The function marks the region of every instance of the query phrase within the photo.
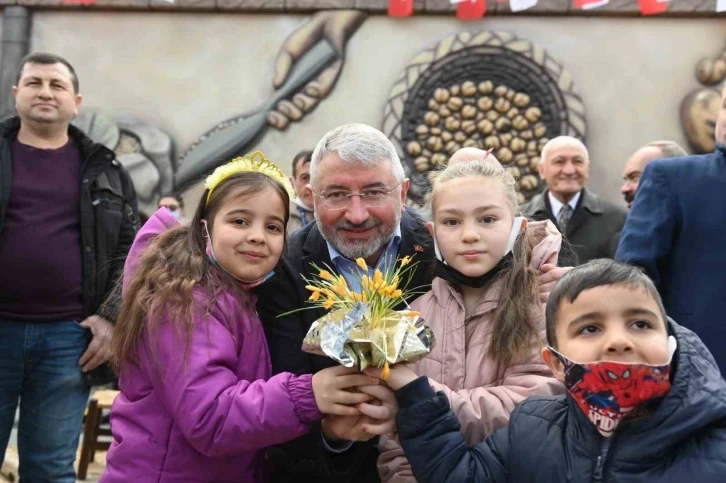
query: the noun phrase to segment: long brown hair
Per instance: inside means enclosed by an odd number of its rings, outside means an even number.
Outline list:
[[[186,335],[185,346],[185,359],[189,349],[190,336],[195,326],[195,312],[200,310],[209,311],[217,295],[224,289],[233,288],[240,296],[243,303],[248,302],[244,293],[229,274],[213,266],[206,254],[206,239],[202,226],[202,220],[207,220],[209,232],[213,231],[214,218],[229,198],[236,196],[248,196],[258,194],[268,187],[273,187],[281,196],[285,210],[285,225],[289,217],[289,197],[282,185],[269,177],[255,172],[245,172],[232,175],[216,186],[207,204],[208,189],[202,196],[190,225],[172,228],[152,241],[141,257],[140,263],[123,295],[122,304],[112,340],[112,362],[118,372],[126,362],[138,362],[138,347],[144,332],[154,330],[164,317]],[[206,307],[199,307],[192,293],[197,286],[202,288],[210,304]]]
[[[525,229],[514,244],[511,264],[501,272],[497,279],[501,284],[491,330],[488,334],[488,355],[506,367],[515,360],[528,354],[539,341],[538,334],[538,321],[534,316],[533,309],[538,303],[538,290],[537,273],[531,266],[531,245],[529,231]],[[433,180],[432,201],[432,210],[435,214],[435,199],[437,190],[447,182],[456,179],[470,177],[492,178],[500,182],[514,216],[520,216],[514,178],[498,163],[483,161],[473,161],[451,165],[444,170]]]

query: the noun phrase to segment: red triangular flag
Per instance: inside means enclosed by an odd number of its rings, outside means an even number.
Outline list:
[[[659,14],[667,11],[667,1],[661,0],[638,0],[640,8],[641,14],[645,16]]]
[[[486,4],[487,0],[462,0],[457,7],[457,19],[478,19],[484,16],[486,12]]]
[[[389,0],[388,15],[392,17],[407,17],[413,15],[413,0]]]

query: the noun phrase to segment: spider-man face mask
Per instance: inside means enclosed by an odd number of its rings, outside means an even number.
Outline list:
[[[572,361],[550,347],[549,349],[565,365],[564,383],[575,402],[604,437],[611,436],[623,418],[639,416],[654,408],[668,392],[671,386],[669,377],[672,358],[676,348],[675,338],[670,336],[668,340],[669,348],[669,362],[662,365],[654,365],[639,363],[635,364],[606,361],[580,363]]]

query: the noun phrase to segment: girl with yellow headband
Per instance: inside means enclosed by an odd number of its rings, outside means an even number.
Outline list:
[[[356,405],[372,400],[365,386],[378,383],[375,379],[341,367],[328,368],[313,375],[271,374],[271,364],[264,333],[254,307],[255,299],[247,290],[270,277],[283,252],[292,187],[282,171],[258,152],[220,166],[206,181],[206,189],[190,225],[181,227],[167,209],[161,208],[142,228],[129,254],[124,273],[124,296],[113,340],[113,360],[120,373],[120,394],[112,407],[111,422],[114,440],[107,457],[107,468],[101,482],[266,482],[267,478],[263,451],[266,447],[298,438],[326,414],[353,416],[360,414]],[[354,386],[361,386],[357,392],[344,390]]]

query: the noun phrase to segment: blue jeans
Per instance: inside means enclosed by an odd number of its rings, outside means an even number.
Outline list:
[[[42,323],[0,320],[0,452],[0,461],[3,459],[12,429],[17,407],[20,401],[18,440],[20,483],[75,483],[75,471],[73,466],[79,441],[84,411],[88,400],[90,388],[84,383],[78,362],[90,338],[90,332],[73,321]]]

